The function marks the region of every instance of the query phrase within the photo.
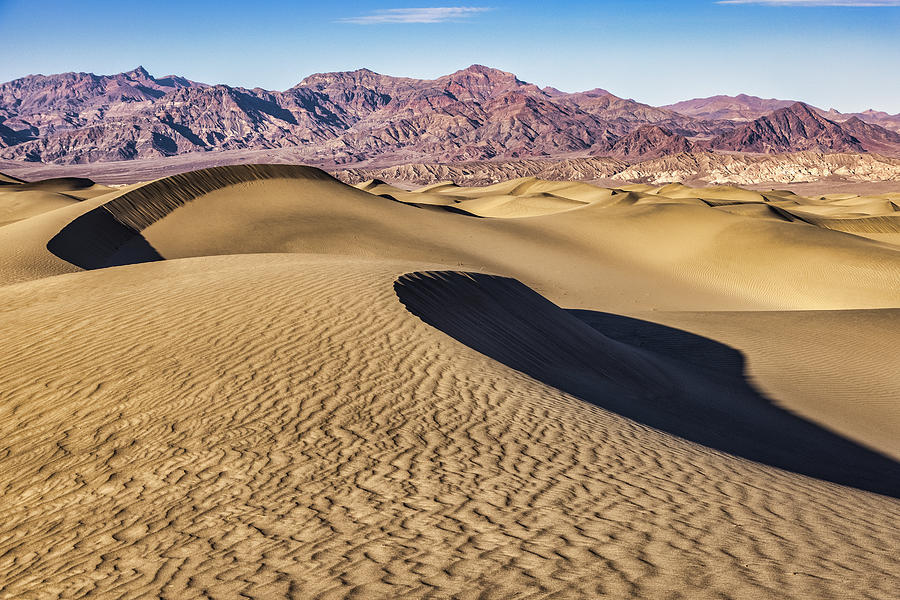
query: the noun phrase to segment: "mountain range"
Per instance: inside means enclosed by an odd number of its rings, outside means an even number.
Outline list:
[[[521,81],[514,74],[477,64],[434,80],[386,76],[367,70],[313,74],[285,92],[199,83],[176,75],[155,78],[142,67],[115,75],[80,73],[29,76],[0,85],[0,159],[73,165],[223,150],[292,149],[297,160],[325,166],[371,165],[539,158],[611,157],[628,163],[691,152],[787,153],[805,151],[828,153],[873,153],[900,157],[900,116],[874,111],[849,115],[815,108],[803,103],[746,96],[719,96],[657,107],[618,97],[600,88],[574,94]]]

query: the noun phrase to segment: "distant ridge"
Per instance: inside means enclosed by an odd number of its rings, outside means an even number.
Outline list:
[[[333,167],[363,163],[393,164],[538,158],[613,157],[632,163],[697,150],[762,153],[807,151],[877,153],[900,157],[899,117],[876,111],[847,116],[793,102],[742,95],[695,99],[660,108],[616,96],[601,87],[574,94],[525,82],[512,73],[478,64],[432,80],[387,76],[367,69],[310,75],[288,90],[276,91],[204,84],[174,75],[157,78],[141,67],[115,75],[76,73],[29,76],[0,85],[0,159],[59,164],[78,164],[151,158],[225,150],[292,150],[297,162]]]
[[[789,107],[797,102],[793,100],[765,99],[744,94],[739,94],[735,96],[719,95],[703,98],[697,98],[660,107],[693,117],[704,119],[723,119],[737,122],[754,120],[779,109]],[[842,113],[834,109],[825,110],[818,108],[810,107],[826,118],[840,123],[855,117],[865,122],[878,125],[900,133],[900,114],[892,115],[884,111],[868,110],[857,113]]]
[[[755,119],[773,111],[790,106],[795,101],[762,98],[744,94],[734,96],[720,95],[704,98],[697,98],[668,105],[661,107],[692,117],[710,119],[723,119],[735,121],[747,121]]]

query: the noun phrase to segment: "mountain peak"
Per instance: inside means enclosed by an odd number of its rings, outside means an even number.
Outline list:
[[[719,120],[750,121],[771,113],[776,110],[792,106],[796,102],[787,100],[767,99],[756,96],[741,93],[735,96],[718,95],[702,98],[696,98],[667,105],[662,107],[690,117],[713,120]]]
[[[476,64],[434,80],[435,83],[461,100],[474,100],[479,102],[503,93],[527,88],[539,93],[538,88],[520,80],[512,73]]]
[[[500,82],[525,84],[517,78],[515,74],[498,69],[477,64],[473,64],[465,68],[438,79],[443,79],[458,80],[462,78],[466,78],[470,79],[474,77],[482,78],[489,82]]]
[[[811,106],[802,102],[798,101],[786,107],[772,112],[790,112],[796,115],[800,115],[811,116],[815,118],[822,118]]]
[[[796,101],[792,104],[791,104],[789,108],[793,110],[809,110],[810,106],[801,101]]]
[[[710,141],[709,147],[721,150],[759,152],[792,152],[810,150],[822,152],[866,152],[866,147],[862,142],[835,122],[827,119],[810,106],[802,102],[795,102],[787,106],[773,111]]]
[[[123,73],[127,77],[131,79],[150,79],[152,78],[149,72],[141,65],[139,65],[134,69],[130,71]]]
[[[457,72],[466,72],[483,74],[488,75],[513,76],[512,73],[507,72],[494,68],[479,64],[473,64]]]
[[[599,88],[595,88],[581,92],[579,93],[585,96],[590,97],[613,96],[612,93],[602,88],[597,87]]]
[[[366,82],[373,82],[383,79],[393,79],[366,68],[361,68],[350,71],[326,72],[311,74],[300,81],[294,88],[307,87],[319,87],[335,85],[350,84],[357,85]]]

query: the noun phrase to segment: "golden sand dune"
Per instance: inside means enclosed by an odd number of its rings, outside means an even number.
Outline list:
[[[112,597],[233,598],[723,598],[893,598],[900,569],[900,422],[897,348],[900,344],[900,248],[885,230],[844,232],[865,220],[891,219],[896,194],[804,197],[790,192],[638,185],[610,188],[526,178],[475,189],[443,183],[411,191],[375,180],[351,188],[316,169],[285,164],[211,168],[117,189],[59,183],[0,183],[1,190],[32,186],[14,221],[0,231],[0,598]],[[55,209],[34,193],[71,195]]]

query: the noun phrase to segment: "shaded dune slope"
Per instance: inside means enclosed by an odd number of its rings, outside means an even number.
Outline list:
[[[109,189],[104,186],[99,186],[91,179],[80,177],[61,177],[29,182],[22,182],[19,189],[26,190],[38,190],[76,194],[79,192],[83,193],[92,188]]]
[[[900,313],[899,309],[837,311],[655,312],[634,314],[636,327],[621,326],[630,322],[620,317],[598,319],[599,312],[584,311],[592,323],[597,322],[604,334],[652,349],[702,368],[725,372],[744,372],[754,387],[785,409],[898,460],[900,456],[900,405],[897,401],[900,396],[900,355],[895,351],[900,345]],[[739,357],[721,351],[722,347],[740,348]],[[711,339],[713,346],[696,345],[691,341]]]
[[[900,498],[900,464],[780,409],[752,388],[736,370],[700,370],[693,364],[615,341],[601,333],[613,314],[594,319],[586,310],[581,321],[513,279],[475,273],[431,272],[403,275],[393,286],[403,305],[422,320],[481,353],[559,389],[621,415],[712,448],[796,472]],[[734,365],[733,349],[713,350],[712,354],[723,354]],[[706,351],[714,345],[708,340]]]

